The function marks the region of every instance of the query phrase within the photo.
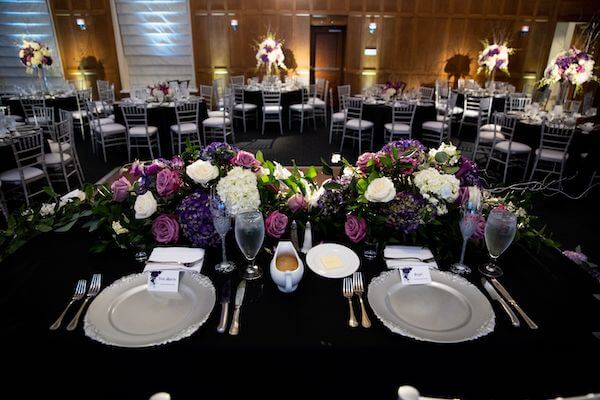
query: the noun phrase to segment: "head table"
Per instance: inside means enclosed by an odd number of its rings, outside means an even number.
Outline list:
[[[103,273],[103,288],[122,276],[141,271],[143,266],[135,262],[131,252],[114,250],[98,255],[88,253],[88,249],[96,238],[76,230],[68,233],[39,236],[3,262],[3,335],[5,372],[3,381],[15,386],[21,381],[29,383],[18,387],[23,398],[34,398],[34,394],[53,393],[59,398],[146,399],[158,391],[169,391],[175,399],[208,398],[256,398],[273,397],[395,399],[398,386],[408,384],[417,387],[423,395],[470,399],[502,398],[521,399],[600,392],[597,370],[588,362],[600,358],[600,342],[592,333],[600,331],[600,302],[591,295],[600,291],[597,282],[555,250],[543,249],[537,256],[515,243],[500,260],[506,274],[500,279],[519,303],[538,324],[541,329],[513,328],[495,301],[496,329],[491,334],[473,341],[454,344],[422,342],[391,333],[368,308],[373,325],[370,329],[347,327],[347,303],[341,292],[341,280],[322,278],[307,268],[297,291],[290,294],[281,293],[270,278],[268,268],[270,257],[263,249],[257,260],[266,274],[259,281],[249,283],[241,315],[241,330],[239,336],[217,333],[220,306],[217,302],[207,322],[188,338],[157,347],[134,349],[117,348],[98,343],[85,336],[81,324],[74,332],[47,330],[69,300],[76,281],[97,272]],[[202,271],[213,281],[218,293],[227,276],[215,274],[213,266],[219,259],[219,250],[209,250]],[[381,258],[369,263],[360,258],[367,283],[386,268]],[[231,239],[227,253],[242,267],[242,257]],[[475,273],[468,279],[481,289],[479,273]],[[467,262],[476,265],[485,260],[468,258]],[[231,278],[234,289],[239,279],[235,273]]]

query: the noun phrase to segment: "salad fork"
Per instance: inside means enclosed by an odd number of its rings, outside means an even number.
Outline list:
[[[361,308],[361,323],[362,327],[367,328],[371,328],[371,323],[366,311],[362,296],[364,292],[364,286],[363,277],[361,272],[355,272],[352,277],[353,289],[354,293],[359,297]]]
[[[67,330],[71,331],[75,329],[77,326],[79,318],[88,301],[99,293],[101,285],[101,274],[94,274],[91,280],[90,287],[84,300],[77,313],[73,318],[67,327]]]
[[[61,324],[64,317],[69,309],[74,303],[76,301],[80,300],[85,295],[86,291],[87,281],[84,279],[80,279],[77,283],[74,293],[70,301],[64,310],[58,318],[49,328],[51,330],[55,330],[59,328]]]
[[[348,299],[349,309],[349,325],[352,327],[357,327],[358,323],[355,316],[353,308],[352,300],[353,294],[352,281],[352,277],[346,277],[343,281],[343,286],[342,290],[343,292],[343,296]]]

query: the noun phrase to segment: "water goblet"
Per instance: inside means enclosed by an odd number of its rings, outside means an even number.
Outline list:
[[[485,227],[485,242],[489,253],[490,259],[489,263],[480,267],[479,270],[483,275],[490,277],[498,277],[502,275],[504,271],[496,265],[497,258],[511,245],[516,233],[517,218],[515,214],[505,209],[495,208],[488,215]]]
[[[450,272],[460,275],[467,275],[471,273],[471,268],[464,264],[464,258],[467,244],[469,239],[475,232],[481,216],[480,211],[473,207],[469,207],[470,203],[461,210],[461,220],[459,221],[459,225],[462,237],[462,244],[459,262],[452,264],[450,268]]]
[[[228,232],[231,227],[231,216],[225,205],[216,194],[211,194],[210,199],[210,207],[213,219],[213,223],[215,230],[220,237],[222,248],[222,261],[215,265],[215,271],[221,273],[228,273],[234,270],[237,266],[231,261],[227,260],[226,253],[226,244],[225,240]]]
[[[255,265],[255,259],[263,243],[265,232],[264,222],[262,212],[254,211],[238,214],[235,219],[235,236],[238,245],[248,262],[248,265],[242,273],[242,278],[248,280],[254,280],[260,278],[263,273],[261,268]]]

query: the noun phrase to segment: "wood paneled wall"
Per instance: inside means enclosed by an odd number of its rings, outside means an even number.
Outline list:
[[[190,5],[194,40],[197,82],[208,84],[214,77],[215,68],[223,67],[231,74],[255,75],[254,41],[269,28],[285,40],[284,46],[292,50],[299,72],[306,73],[310,65],[310,23],[321,16],[347,16],[338,19],[347,25],[345,60],[345,80],[357,91],[365,85],[390,79],[403,80],[411,87],[431,83],[437,78],[447,78],[444,68],[448,59],[457,54],[467,55],[471,60],[469,74],[476,79],[476,57],[481,48],[480,40],[491,37],[494,31],[503,30],[512,33],[511,45],[518,49],[510,62],[511,77],[503,78],[500,72],[496,79],[506,79],[520,87],[525,78],[537,79],[545,67],[556,21],[586,21],[598,6],[598,1],[582,0],[191,0]],[[364,56],[364,47],[377,47],[377,56]],[[238,32],[233,32],[229,24],[232,17],[239,21]],[[377,22],[377,29],[373,35],[368,32],[369,22]],[[524,24],[530,27],[529,33],[521,36],[518,31]],[[377,73],[373,76],[363,76],[364,69],[372,69]]]
[[[115,83],[115,90],[118,94],[121,88],[113,27],[109,0],[49,0],[52,11],[62,60],[65,79],[72,80],[84,79],[96,92],[96,86],[95,82],[97,79],[108,80]],[[76,18],[84,18],[86,23],[86,30],[81,30],[75,23]]]

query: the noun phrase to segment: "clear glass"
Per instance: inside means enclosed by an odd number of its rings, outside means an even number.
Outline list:
[[[235,235],[237,243],[249,264],[242,273],[242,278],[248,280],[252,280],[260,278],[263,273],[261,268],[255,265],[255,259],[262,245],[264,239],[265,231],[264,223],[262,213],[255,211],[238,214],[235,219]]]
[[[467,244],[469,239],[475,232],[480,219],[480,211],[467,206],[462,208],[461,213],[461,218],[459,222],[459,225],[462,237],[462,244],[460,258],[458,262],[451,265],[450,272],[460,275],[467,275],[471,273],[471,268],[464,264],[464,258]]]
[[[507,210],[499,209],[493,209],[488,216],[485,228],[485,241],[490,257],[490,262],[479,269],[482,274],[489,277],[498,277],[502,275],[503,271],[496,264],[498,257],[509,247],[513,240],[516,233],[517,220],[516,215]]]
[[[372,238],[366,238],[363,244],[363,257],[368,260],[373,260],[377,258],[379,247],[379,242],[376,240]]]
[[[231,216],[225,205],[214,191],[211,191],[210,200],[210,207],[213,219],[213,224],[217,233],[220,237],[222,248],[222,261],[215,265],[215,271],[219,273],[231,273],[236,267],[234,262],[227,260],[226,251],[226,236],[231,227]]]

